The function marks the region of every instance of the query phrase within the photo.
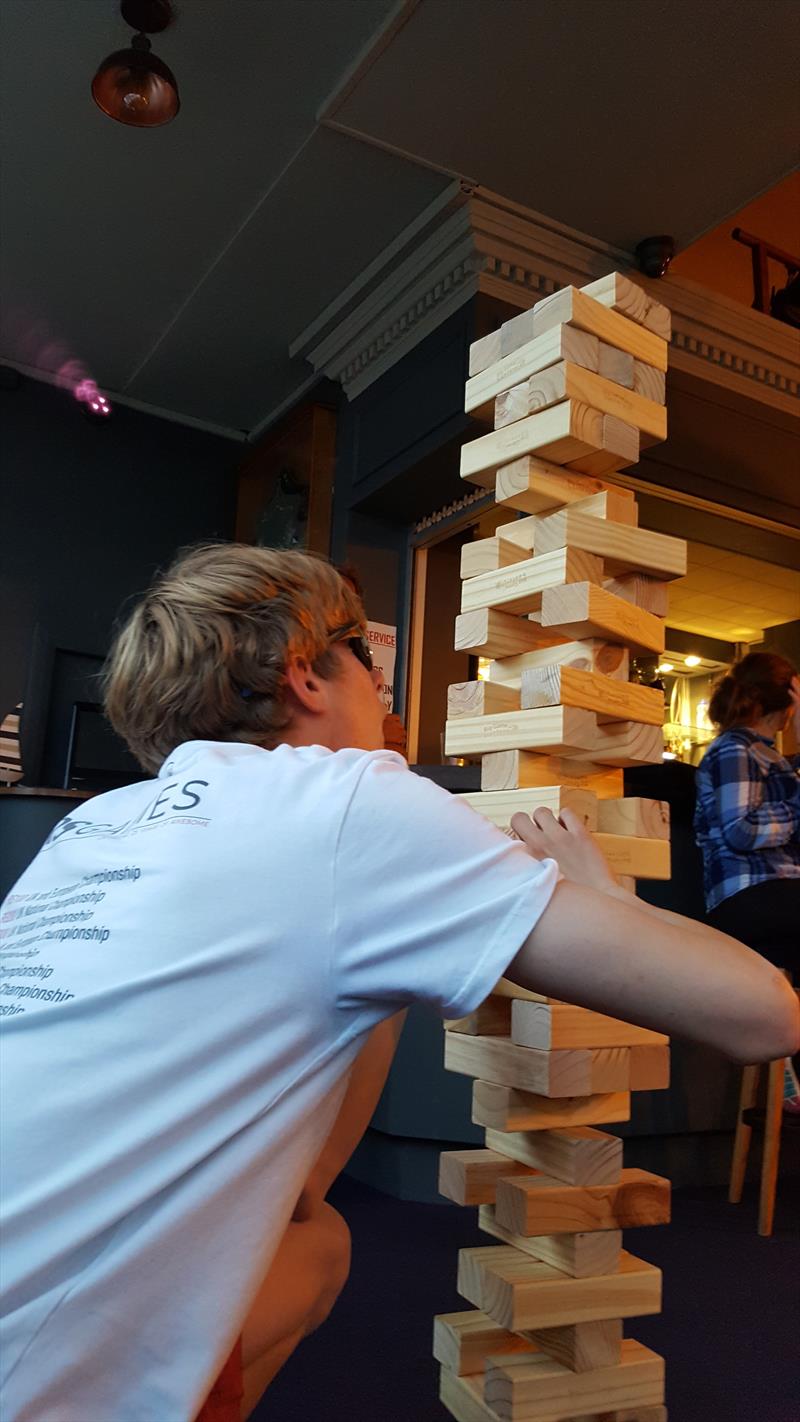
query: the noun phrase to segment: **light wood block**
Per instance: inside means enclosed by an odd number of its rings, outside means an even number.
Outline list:
[[[629,495],[629,491],[607,489],[570,502],[566,506],[578,512],[599,518],[603,518],[632,527],[638,526],[638,507],[634,498]],[[542,513],[520,517],[497,528],[496,536],[507,542],[511,542],[528,551],[529,556],[535,552],[534,539],[539,519],[557,511],[551,508]]]
[[[537,1351],[536,1344],[521,1335],[499,1328],[482,1310],[466,1310],[435,1316],[434,1321],[433,1357],[457,1376],[482,1375],[487,1353],[532,1353]]]
[[[552,663],[546,666],[528,667],[521,674],[521,708],[526,709],[555,705],[575,706],[595,712],[599,723],[633,720],[662,727],[664,719],[664,692],[637,684],[626,682],[572,666]],[[506,685],[503,689],[509,691],[514,689]]]
[[[541,517],[534,531],[534,542],[537,554],[541,555],[555,549],[568,547],[579,548],[602,558],[606,572],[610,577],[638,571],[666,580],[684,576],[687,568],[687,545],[685,540],[638,528],[632,528],[569,508],[565,508]]]
[[[604,378],[628,389],[634,389],[635,363],[633,356],[626,352],[621,351],[603,342],[598,342],[598,350],[597,373]],[[570,360],[570,356],[566,355],[563,359]]]
[[[511,613],[526,613],[540,607],[543,591],[554,586],[585,582],[600,583],[603,575],[603,561],[590,553],[566,547],[562,547],[541,556],[529,557],[507,568],[479,575],[462,582],[461,613],[492,607]]]
[[[473,1036],[496,1036],[509,1037],[511,1029],[511,1006],[512,1000],[510,996],[492,994],[472,1013],[459,1019],[445,1019],[444,1024],[445,1030]]]
[[[621,1319],[606,1319],[586,1323],[561,1325],[561,1327],[526,1331],[527,1337],[539,1350],[575,1373],[583,1373],[602,1368],[617,1366],[621,1363],[623,1334]],[[509,1352],[520,1353],[516,1348]]]
[[[634,722],[618,722],[596,727],[594,744],[588,752],[581,751],[569,752],[570,759],[582,763],[591,763],[594,772],[601,766],[611,766],[623,768],[662,762],[663,734],[661,728]],[[570,783],[562,778],[562,783]]]
[[[546,460],[528,454],[498,467],[495,486],[495,502],[531,515],[552,511],[563,505],[584,500],[606,490],[607,486],[599,479],[568,471]],[[504,537],[514,537],[508,534],[508,526],[504,526]]]
[[[597,830],[597,797],[590,792],[560,787],[537,787],[539,788],[493,792],[467,793],[458,798],[503,830],[508,829],[513,815],[521,812],[531,816],[536,809],[547,808],[558,818],[564,808],[569,808],[582,822],[587,829]]]
[[[565,400],[575,400],[590,408],[612,416],[639,430],[642,443],[663,441],[667,434],[667,414],[665,405],[647,399],[633,390],[623,387],[595,372],[566,361],[538,373],[498,395],[495,402],[494,419],[495,429],[501,429]]]
[[[581,1232],[531,1236],[522,1236],[497,1224],[495,1206],[488,1204],[479,1207],[479,1227],[486,1233],[523,1253],[547,1263],[573,1278],[597,1277],[619,1272],[622,1256],[622,1230],[596,1230]]]
[[[485,680],[452,684],[448,687],[447,704],[447,715],[449,719],[499,714],[520,709],[520,692],[515,688],[507,685]]]
[[[562,636],[580,639],[599,636],[626,643],[630,650],[663,652],[665,643],[664,623],[653,615],[633,606],[590,581],[582,582],[575,581],[567,585],[545,588],[542,593],[542,627],[557,629]]]
[[[632,796],[619,799],[607,799],[598,804],[598,818],[597,829],[605,833],[668,840],[670,835],[670,807],[669,802]]]
[[[524,988],[505,977],[500,979],[493,989],[493,994],[505,998],[532,1001],[549,1001],[549,997]]]
[[[593,672],[605,678],[610,678],[627,685],[630,659],[628,650],[620,644],[607,642],[600,639],[588,639],[581,642],[565,642],[553,648],[545,648],[516,657],[494,660],[489,667],[489,680],[509,686],[521,687],[523,672],[535,668],[547,668],[555,666],[570,667],[582,672]]]
[[[648,399],[662,404],[666,402],[666,378],[665,373],[641,361],[634,361],[633,386],[634,390]]]
[[[613,1184],[619,1180],[622,1166],[622,1139],[588,1126],[579,1126],[532,1132],[502,1132],[486,1129],[487,1148],[570,1185]],[[539,1004],[517,1003],[516,1006],[535,1007]]]
[[[671,313],[667,307],[653,298],[635,282],[618,272],[613,272],[581,288],[584,294],[641,325],[667,342],[671,340]]]
[[[640,879],[669,880],[671,872],[671,849],[669,840],[642,838],[598,832],[592,836],[597,846],[601,849],[612,869],[618,874]]]
[[[584,750],[595,744],[596,730],[592,713],[569,707],[548,707],[530,711],[510,712],[492,716],[462,718],[446,723],[445,752],[448,756],[479,755],[488,750],[517,749],[558,751],[566,749]]]
[[[636,1045],[630,1049],[630,1074],[631,1090],[655,1090],[668,1088],[670,1080],[670,1054],[669,1047],[664,1045]]]
[[[458,1422],[500,1422],[498,1416],[485,1402],[483,1396],[483,1377],[460,1377],[442,1365],[440,1369],[439,1396],[442,1404]],[[607,1422],[606,1418],[585,1419],[585,1422]]]
[[[503,1422],[573,1422],[582,1410],[591,1409],[590,1415],[600,1418],[621,1408],[643,1408],[664,1404],[664,1359],[633,1339],[624,1339],[622,1345],[620,1363],[578,1375],[541,1352],[518,1362],[517,1355],[493,1357],[488,1361],[484,1389],[485,1402]]]
[[[664,1035],[612,1017],[569,1004],[516,1001],[512,1007],[512,1039],[519,1044],[545,1050],[576,1047],[595,1049],[605,1047],[668,1046],[669,1039]]]
[[[669,601],[669,583],[637,572],[633,572],[610,578],[604,578],[604,586],[608,591],[657,616],[664,618],[668,615]]]
[[[455,650],[462,651],[487,658],[500,658],[514,656],[539,649],[550,644],[557,645],[563,640],[552,634],[548,635],[540,626],[503,611],[491,609],[480,609],[476,611],[457,616],[455,626]]]
[[[483,792],[497,790],[555,786],[589,790],[599,798],[620,797],[625,793],[622,770],[579,764],[572,758],[567,759],[519,750],[490,752],[483,756],[481,764],[481,783]]]
[[[444,1069],[549,1097],[581,1096],[627,1090],[629,1078],[627,1049],[578,1050],[545,1052],[518,1046],[508,1039],[445,1033]]]
[[[496,1183],[496,1222],[517,1234],[530,1235],[562,1233],[609,1229],[622,1229],[668,1223],[670,1216],[670,1181],[639,1169],[624,1169],[619,1184],[576,1187],[562,1184],[543,1175],[532,1175],[516,1179],[501,1179]]]
[[[478,1078],[473,1085],[472,1122],[500,1132],[522,1132],[546,1130],[592,1124],[609,1124],[630,1119],[630,1096],[628,1091],[553,1099]]]
[[[603,450],[627,458],[631,447],[627,423],[576,400],[567,399],[500,429],[488,433],[461,447],[460,478],[493,489],[498,469],[526,454],[535,454],[557,464],[576,460]]]
[[[494,536],[464,544],[461,550],[460,573],[462,579],[471,578],[490,571],[496,571],[513,563],[523,561],[526,556],[525,550],[521,548],[513,541],[505,539],[501,536]]]
[[[566,468],[593,477],[602,477],[637,463],[640,456],[640,432],[636,426],[629,424],[610,414],[602,413],[603,447],[568,462]]]
[[[495,364],[500,359],[501,335],[500,327],[472,343],[469,349],[468,368],[470,377],[474,376],[485,369]]]
[[[459,1250],[457,1291],[501,1326],[514,1331],[551,1327],[606,1318],[620,1318],[659,1313],[661,1301],[661,1271],[623,1251],[619,1269],[615,1274],[576,1279],[511,1247],[499,1245]]]
[[[465,411],[478,418],[491,418],[495,399],[499,394],[558,362],[568,360],[576,365],[593,370],[599,369],[600,357],[600,344],[595,337],[573,327],[562,326],[552,328],[539,339],[531,341],[483,370],[475,377],[468,380],[465,389]]]
[[[516,336],[525,334],[527,339],[533,338],[562,323],[570,323],[619,349],[626,351],[660,370],[667,369],[667,341],[584,292],[574,287],[567,287],[544,298],[533,307],[528,329],[532,329],[532,336],[528,335],[519,316],[501,326],[501,355],[509,354],[510,328],[514,327]]]
[[[441,1152],[439,1160],[438,1192],[458,1205],[468,1206],[494,1202],[497,1182],[500,1178],[518,1175],[529,1175],[533,1173],[532,1168],[523,1162],[513,1161],[491,1149],[467,1149],[469,1150]]]

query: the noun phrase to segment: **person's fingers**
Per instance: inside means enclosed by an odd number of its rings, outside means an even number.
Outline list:
[[[539,827],[529,815],[523,812],[517,812],[511,818],[510,827],[513,832],[525,845],[531,854],[538,858],[546,855],[546,845],[544,837]]]
[[[586,829],[583,821],[572,809],[565,807],[561,812],[559,817],[561,825],[572,834],[580,833]]]

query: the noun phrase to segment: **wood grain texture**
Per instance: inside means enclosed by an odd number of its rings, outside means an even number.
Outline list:
[[[447,702],[447,715],[449,719],[497,714],[520,709],[520,692],[515,688],[507,685],[481,680],[452,684],[448,687]]]
[[[461,613],[492,607],[511,613],[526,613],[541,608],[542,593],[545,589],[564,584],[589,582],[600,584],[603,574],[603,561],[591,553],[565,546],[544,554],[526,558],[510,567],[479,575],[462,582]]]
[[[567,469],[587,475],[603,477],[637,463],[639,459],[641,442],[639,429],[611,414],[602,413],[602,447],[567,462]]]
[[[529,342],[485,369],[475,378],[468,379],[465,390],[465,411],[477,418],[491,419],[495,400],[498,395],[557,363],[567,360],[580,367],[597,370],[599,362],[599,343],[596,338],[572,326],[553,327],[540,338]]]
[[[668,615],[669,599],[669,583],[638,572],[632,572],[609,578],[604,578],[603,586],[613,594],[657,616],[664,618]]]
[[[483,1377],[460,1377],[443,1365],[440,1369],[439,1388],[439,1397],[442,1404],[457,1422],[499,1422],[498,1416],[485,1402],[483,1396]],[[585,1419],[585,1422],[612,1422],[609,1418]]]
[[[635,391],[651,401],[664,404],[666,400],[666,378],[665,373],[641,361],[634,361],[633,386]]]
[[[568,506],[578,512],[634,527],[638,526],[638,505],[627,491],[607,489],[571,501]],[[515,543],[530,555],[535,552],[535,534],[539,519],[558,510],[550,508],[542,513],[519,517],[497,528],[496,536],[507,542]]]
[[[546,1130],[592,1124],[607,1124],[630,1119],[630,1096],[628,1092],[596,1094],[557,1099],[552,1099],[478,1078],[473,1085],[472,1118],[474,1123],[494,1130],[515,1132]]]
[[[557,818],[566,807],[578,817],[587,829],[596,831],[598,818],[597,797],[589,791],[575,790],[567,787],[553,786],[495,792],[470,792],[458,798],[502,829],[507,829],[513,815],[520,812],[531,815],[538,809],[548,808]]]
[[[475,1011],[464,1017],[457,1019],[445,1019],[444,1024],[445,1030],[473,1036],[496,1036],[509,1037],[511,1030],[511,997],[492,994]]]
[[[594,637],[583,641],[566,642],[551,648],[545,648],[515,657],[495,660],[489,665],[488,674],[490,681],[521,688],[522,674],[528,669],[558,666],[573,668],[582,672],[592,672],[607,678],[612,678],[624,684],[628,683],[630,659],[628,650],[619,643],[612,643]]]
[[[515,542],[496,535],[464,544],[461,550],[460,573],[462,579],[470,578],[489,571],[495,571],[510,564],[524,560],[526,553]]]
[[[668,1046],[636,1045],[630,1049],[629,1063],[631,1090],[655,1090],[668,1088],[670,1080],[670,1051]]]
[[[545,298],[533,306],[531,323],[533,338],[562,323],[570,323],[596,336],[601,340],[642,360],[660,370],[667,369],[667,341],[575,287],[567,287]],[[501,354],[506,354],[509,337],[505,328],[513,323],[505,323],[501,330]]]
[[[580,1373],[619,1365],[622,1355],[621,1348],[623,1335],[621,1319],[607,1319],[585,1323],[561,1325],[561,1327],[526,1331],[526,1338],[541,1351],[573,1372]],[[520,1353],[520,1349],[514,1348],[508,1352]]]
[[[661,1273],[656,1267],[623,1252],[618,1270],[615,1274],[577,1279],[509,1246],[497,1245],[459,1251],[457,1288],[462,1297],[474,1304],[501,1326],[514,1331],[551,1327],[606,1318],[619,1318],[659,1313],[661,1300]]]
[[[670,1181],[639,1169],[624,1169],[619,1184],[576,1187],[562,1184],[543,1175],[532,1175],[516,1179],[499,1179],[496,1188],[496,1220],[504,1227],[520,1235],[552,1234],[610,1229],[622,1229],[668,1223],[670,1216]]]
[[[528,668],[522,671],[520,703],[522,709],[556,705],[574,706],[595,712],[599,723],[635,720],[661,727],[664,720],[664,692],[637,684],[625,682],[594,672],[559,663]],[[503,690],[514,691],[507,684]]]
[[[558,751],[586,750],[596,742],[596,728],[592,713],[569,707],[546,707],[531,711],[514,711],[492,716],[462,718],[447,723],[445,731],[445,755],[478,755],[498,749],[516,749]]]
[[[598,805],[598,818],[597,829],[605,833],[637,836],[643,838],[670,839],[670,807],[669,802],[633,796],[619,799],[607,799]]]
[[[469,348],[468,369],[471,378],[485,369],[495,364],[500,359],[501,334],[500,327],[472,343]]]
[[[532,1353],[538,1350],[531,1340],[498,1327],[483,1311],[470,1309],[436,1316],[434,1320],[433,1357],[457,1376],[469,1376],[483,1373],[486,1356],[490,1353]]]
[[[530,1132],[502,1132],[486,1129],[487,1148],[570,1185],[611,1184],[619,1181],[622,1164],[622,1142],[620,1138],[587,1126],[577,1126]],[[539,1005],[519,1003],[515,1005],[533,1007]]]
[[[493,424],[495,429],[500,429],[559,402],[567,397],[566,365],[562,362],[532,376],[498,395],[494,403]]]
[[[639,430],[642,443],[663,441],[667,434],[667,414],[665,405],[647,399],[632,389],[628,389],[595,372],[565,361],[529,377],[496,397],[494,412],[495,430],[501,429],[565,400],[574,400],[592,409],[617,418]]]
[[[491,1205],[479,1206],[479,1228],[498,1240],[575,1278],[597,1277],[618,1272],[622,1257],[622,1230],[600,1230],[550,1235],[524,1236],[503,1228],[497,1221],[495,1207]]]
[[[627,423],[574,399],[567,399],[461,446],[460,478],[487,488],[494,488],[498,469],[526,454],[536,454],[560,465],[603,450],[628,458],[630,447]]]
[[[662,762],[663,734],[661,728],[634,722],[620,722],[596,726],[594,743],[588,752],[581,750],[569,752],[569,759],[587,767],[610,766],[624,768]]]
[[[534,546],[537,554],[542,555],[552,550],[568,547],[578,548],[603,558],[606,574],[611,577],[633,572],[643,572],[647,575],[666,580],[684,576],[687,568],[687,545],[685,540],[637,528],[633,528],[568,508],[540,517],[534,532]]]
[[[588,1407],[595,1418],[624,1409],[660,1406],[664,1403],[664,1359],[633,1339],[623,1339],[620,1363],[578,1375],[541,1352],[517,1363],[514,1353],[509,1358],[493,1357],[488,1361],[484,1387],[484,1400],[502,1422],[561,1422],[564,1418],[574,1420]]]
[[[606,487],[602,480],[566,470],[550,462],[531,455],[525,455],[497,468],[495,488],[495,501],[528,514],[537,514],[555,510],[565,504],[580,501],[605,491]],[[504,536],[513,537],[504,525]]]
[[[553,634],[548,634],[538,625],[505,612],[491,609],[481,609],[456,616],[454,650],[468,652],[487,658],[500,658],[512,656],[539,649],[550,644],[559,645],[562,640]]]
[[[669,840],[643,838],[599,832],[592,835],[595,843],[602,851],[615,873],[641,879],[668,880],[671,875],[671,849]]]
[[[663,621],[613,595],[596,583],[576,581],[567,585],[543,589],[541,608],[543,630],[556,629],[563,637],[580,639],[598,636],[625,643],[631,650],[663,652],[665,644],[665,631]]]
[[[501,978],[493,989],[493,994],[507,998],[532,1001],[550,1001],[547,996],[534,992],[517,984],[506,978]]]
[[[635,369],[635,362],[633,356],[603,342],[598,342],[598,356],[596,369],[598,374],[604,378],[628,389],[634,389]],[[564,359],[568,360],[572,358],[567,355]]]
[[[637,283],[619,272],[614,272],[580,288],[584,294],[641,325],[668,343],[671,338],[671,312],[667,307],[653,298]]]
[[[627,1091],[629,1078],[628,1055],[626,1049],[605,1049],[598,1051],[539,1051],[518,1046],[509,1040],[497,1037],[473,1037],[445,1032],[444,1069],[547,1097],[585,1096],[597,1092]]]
[[[604,1047],[645,1045],[650,1046],[667,1046],[669,1039],[664,1035],[615,1018],[570,1004],[519,1001],[513,1003],[511,1036],[513,1041],[543,1050],[558,1048],[583,1047],[593,1049]]]
[[[466,1150],[441,1152],[439,1159],[438,1192],[458,1205],[475,1205],[494,1202],[497,1182],[500,1178],[532,1174],[532,1168],[525,1163],[513,1160],[491,1149],[470,1149]]]
[[[510,750],[484,754],[481,763],[481,792],[552,786],[589,790],[600,799],[611,797],[620,798],[624,793],[623,770],[611,769],[582,762],[577,763],[572,755],[568,758],[539,754],[521,750]]]

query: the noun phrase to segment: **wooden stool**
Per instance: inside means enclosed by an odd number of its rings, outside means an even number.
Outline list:
[[[772,1232],[780,1147],[783,1101],[785,1057],[770,1063],[768,1069],[766,1111],[759,1204],[758,1232],[762,1236],[769,1236]],[[761,1068],[758,1064],[745,1067],[743,1072],[731,1170],[728,1199],[732,1203],[739,1203],[741,1199],[752,1132],[752,1126],[745,1116],[756,1104],[757,1092]]]

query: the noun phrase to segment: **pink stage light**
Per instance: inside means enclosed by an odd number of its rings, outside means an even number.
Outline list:
[[[107,416],[111,414],[111,405],[105,396],[99,391],[95,381],[87,376],[76,383],[73,389],[73,395],[81,403],[87,406],[94,414]]]

